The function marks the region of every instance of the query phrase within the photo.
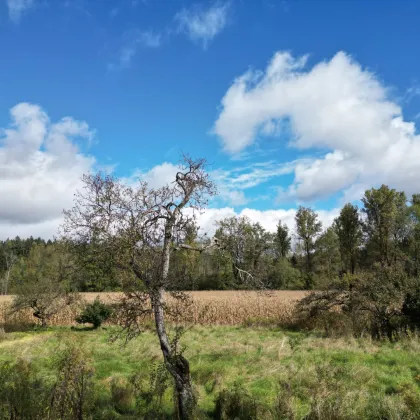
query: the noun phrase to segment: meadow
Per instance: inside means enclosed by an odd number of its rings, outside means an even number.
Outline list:
[[[420,416],[420,368],[418,361],[420,342],[415,336],[396,343],[377,343],[366,339],[340,338],[335,339],[265,327],[223,326],[194,326],[186,332],[182,339],[186,356],[190,361],[193,381],[202,417],[218,418],[217,409],[222,399],[232,412],[238,411],[240,419],[262,418],[319,419],[414,419]],[[161,353],[153,332],[148,330],[123,347],[121,341],[110,343],[109,337],[113,327],[92,331],[71,329],[71,327],[53,327],[46,330],[8,333],[0,341],[0,363],[22,359],[31,362],[35,370],[47,381],[54,375],[55,357],[70,345],[82,350],[93,367],[95,391],[95,413],[92,418],[115,419],[146,418],[139,414],[144,412],[156,373],[161,361]],[[171,418],[173,392],[170,388],[162,388],[158,414],[163,418]],[[224,390],[229,390],[229,396],[222,398]],[[120,392],[115,392],[115,384],[119,384]]]
[[[193,302],[187,309],[183,322],[186,327],[180,341],[184,354],[190,362],[192,379],[198,400],[199,414],[197,418],[250,419],[420,419],[420,367],[418,363],[420,351],[420,340],[415,333],[394,343],[387,340],[373,341],[369,338],[327,337],[318,332],[293,331],[284,327],[293,315],[294,304],[306,293],[297,291],[265,293],[231,292],[192,292]],[[161,352],[151,324],[145,323],[143,334],[126,343],[123,339],[110,340],[118,330],[111,324],[94,331],[79,325],[75,327],[70,313],[63,313],[53,320],[54,325],[46,329],[30,328],[0,334],[0,367],[10,363],[29,363],[39,383],[51,383],[61,362],[56,358],[71,351],[80,352],[78,357],[91,367],[93,386],[89,415],[82,418],[104,419],[173,418],[173,387],[162,366]],[[101,300],[113,302],[119,294],[100,294]],[[85,301],[93,301],[98,293],[82,295]],[[11,303],[9,297],[2,300],[3,311]],[[176,334],[171,323],[170,335]]]

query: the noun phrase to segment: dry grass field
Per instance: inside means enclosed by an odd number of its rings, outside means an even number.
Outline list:
[[[184,323],[199,325],[239,325],[249,321],[256,321],[261,322],[273,320],[281,322],[286,322],[291,319],[295,303],[307,293],[303,291],[279,291],[267,292],[245,291],[199,291],[187,293],[192,298],[189,304],[175,300],[168,295],[168,305],[179,310],[175,311],[181,314],[180,318],[169,320]],[[0,323],[11,322],[15,323],[34,322],[33,318],[29,312],[12,316],[8,315],[8,308],[13,296],[0,296]],[[68,308],[54,317],[51,321],[51,325],[73,325],[75,315],[80,311],[80,307]],[[102,301],[110,303],[117,301],[121,293],[81,293],[82,300],[91,303],[98,295]]]

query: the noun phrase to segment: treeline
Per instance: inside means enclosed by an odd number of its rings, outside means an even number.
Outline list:
[[[217,222],[217,229],[213,239],[218,245],[203,252],[190,252],[191,248],[201,249],[210,243],[210,239],[199,238],[196,227],[191,224],[183,241],[183,247],[178,248],[175,239],[171,267],[172,289],[187,290],[219,290],[253,288],[261,286],[270,289],[323,289],[333,280],[347,274],[370,271],[376,266],[387,267],[399,265],[409,277],[418,277],[420,265],[420,194],[415,194],[409,200],[404,193],[383,185],[379,188],[367,190],[361,200],[364,205],[359,209],[356,205],[346,204],[331,226],[324,229],[317,213],[309,207],[299,207],[295,217],[295,233],[291,233],[286,225],[279,220],[276,233],[267,232],[259,223],[253,223],[245,217],[226,218]],[[0,242],[0,264],[1,294],[15,293],[23,283],[31,281],[31,272],[43,263],[57,273],[57,266],[61,264],[68,288],[77,291],[123,291],[132,279],[124,272],[119,269],[107,243],[93,240],[83,243],[64,244],[59,241],[46,241],[40,238],[21,239],[17,237]],[[47,265],[46,258],[51,260]]]

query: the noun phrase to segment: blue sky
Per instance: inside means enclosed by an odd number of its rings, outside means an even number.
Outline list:
[[[418,53],[420,1],[349,1],[285,0],[193,2],[178,0],[123,0],[119,2],[92,0],[0,0],[0,48],[2,55],[0,70],[0,191],[3,202],[0,206],[0,236],[52,235],[61,221],[61,209],[69,206],[83,172],[101,169],[113,170],[121,177],[140,176],[154,186],[171,179],[181,151],[207,158],[220,192],[200,222],[207,231],[216,218],[243,213],[272,230],[280,217],[292,227],[295,208],[301,203],[317,209],[325,225],[329,224],[344,201],[356,201],[366,188],[386,183],[410,194],[416,191],[420,158],[420,139],[416,129],[420,116],[420,57]]]

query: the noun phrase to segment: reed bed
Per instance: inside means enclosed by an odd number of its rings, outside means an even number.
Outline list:
[[[305,296],[306,292],[302,291],[278,291],[268,292],[246,291],[200,291],[187,293],[190,299],[184,300],[176,300],[168,294],[165,299],[169,309],[168,316],[170,322],[199,325],[240,325],[248,322],[263,323],[276,322],[283,324],[290,322],[293,316],[293,310],[296,302]],[[81,293],[81,303],[64,309],[50,319],[50,325],[75,325],[75,317],[81,310],[85,302],[91,302],[98,296],[105,303],[117,303],[122,293]],[[11,315],[9,313],[12,296],[0,296],[0,324],[27,324],[36,322],[29,310]]]

